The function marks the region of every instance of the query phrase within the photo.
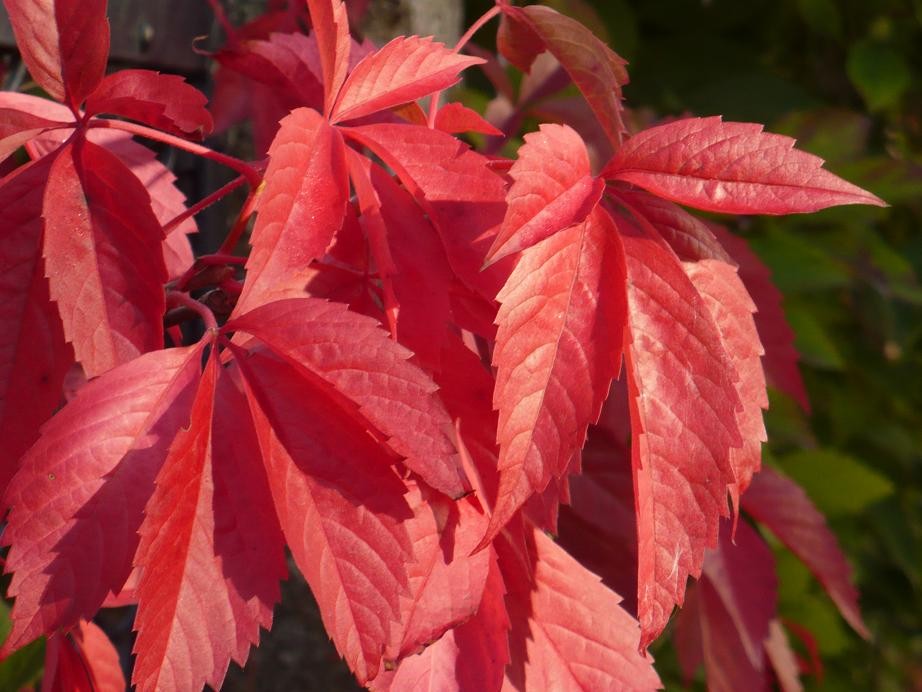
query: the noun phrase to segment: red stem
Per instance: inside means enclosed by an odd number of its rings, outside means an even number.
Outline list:
[[[167,222],[163,227],[163,231],[165,235],[184,221],[215,203],[234,190],[243,185],[246,180],[243,176],[239,176],[204,198],[175,217]]]
[[[249,194],[234,225],[219,249],[217,254],[231,255],[245,229],[250,216],[254,213],[257,200],[262,191],[262,187],[251,188]]]
[[[459,52],[483,26],[500,13],[501,9],[498,5],[494,5],[470,26],[467,31],[463,34],[454,47],[453,52]],[[428,125],[430,129],[434,129],[442,91],[438,91],[431,96],[428,118]]]
[[[228,43],[236,43],[236,29],[229,20],[225,12],[223,7],[218,0],[207,0],[211,7],[217,21],[225,32]]]
[[[198,301],[193,299],[187,294],[176,291],[169,291],[166,296],[167,308],[184,307],[198,314],[204,322],[206,330],[215,333],[219,330],[215,316],[209,308]]]
[[[101,127],[125,131],[132,134],[164,143],[216,162],[240,173],[246,180],[252,189],[258,188],[262,181],[260,173],[251,165],[237,158],[217,152],[207,147],[164,132],[128,121],[98,118],[93,118],[89,123],[89,127]]]

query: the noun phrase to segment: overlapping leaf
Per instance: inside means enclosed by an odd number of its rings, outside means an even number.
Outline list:
[[[186,83],[182,77],[146,70],[135,69],[118,71],[105,77],[88,97],[85,108],[86,114],[113,113],[142,122],[162,130],[198,139],[210,134],[213,126],[211,116],[205,107],[206,98],[199,90]]]
[[[4,0],[23,60],[33,78],[53,98],[65,102],[75,111],[103,78],[108,57],[110,36],[106,13],[107,0]]]
[[[765,469],[753,479],[753,483],[743,497],[743,508],[768,528],[795,554],[800,558],[821,583],[837,606],[842,615],[857,632],[866,638],[869,634],[860,613],[857,591],[851,581],[851,570],[834,535],[828,527],[825,520],[800,487],[791,480],[771,469]]]
[[[167,277],[161,247],[163,237],[160,225],[152,212],[148,192],[118,158],[93,142],[79,140],[64,147],[55,157],[45,189],[43,212],[45,223],[44,252],[52,299],[57,303],[67,338],[88,375],[95,376],[150,350],[163,347],[162,320],[165,304],[162,286]]]
[[[346,8],[342,0],[307,0],[314,34],[316,38],[322,72],[324,91],[324,113],[329,115],[337,95],[346,77],[351,46]]]
[[[21,469],[11,482],[3,500],[11,509],[2,540],[11,547],[5,566],[13,575],[8,594],[16,599],[12,615],[13,627],[4,649],[8,652],[41,635],[74,626],[80,618],[91,619],[109,593],[118,593],[131,571],[144,509],[153,489],[154,480],[177,430],[186,423],[199,371],[200,347],[151,352],[127,363],[81,389],[77,397],[46,425],[39,440],[23,458]]]
[[[385,436],[393,450],[406,458],[406,464],[433,487],[453,497],[459,497],[470,489],[453,443],[452,424],[441,402],[435,395],[436,386],[424,372],[409,361],[411,353],[388,338],[375,321],[348,311],[341,304],[306,298],[280,301],[259,308],[228,323],[228,329],[241,330],[257,337],[277,353],[313,377],[322,381],[357,408],[355,415],[364,420],[368,428]]]
[[[499,327],[493,361],[497,369],[494,404],[499,412],[498,429],[500,486],[488,537],[494,535],[533,492],[542,492],[552,477],[564,474],[572,457],[581,450],[588,425],[596,420],[612,379],[620,368],[622,336],[626,317],[621,288],[623,271],[614,238],[615,229],[605,210],[597,209],[585,222],[549,237],[525,251],[498,297],[501,307],[497,317]]]
[[[706,547],[715,545],[719,518],[727,514],[727,487],[735,481],[730,451],[742,443],[736,420],[739,399],[734,382],[735,372],[712,320],[700,318],[710,313],[673,253],[661,241],[620,216],[616,222],[625,260],[628,325],[625,359],[633,437],[632,448],[638,527],[638,615],[643,629],[642,646],[646,646],[662,631],[675,604],[682,602],[688,575],[699,575]]]
[[[351,72],[343,85],[330,116],[332,122],[354,119],[409,102],[453,85],[460,79],[460,72],[470,66],[484,62],[479,58],[462,55],[429,38],[409,37],[397,37],[376,52],[364,58]]]
[[[278,581],[285,576],[284,544],[272,507],[267,483],[258,463],[259,451],[243,398],[225,374],[220,380],[217,357],[212,353],[193,403],[188,427],[178,432],[158,475],[154,491],[147,504],[135,563],[140,569],[136,631],[134,681],[139,690],[200,688],[204,682],[219,690],[230,660],[244,664],[251,644],[258,643],[258,626],[271,627],[272,607],[279,598]]]
[[[508,206],[502,226],[488,255],[492,261],[529,247],[555,232],[581,222],[586,218],[600,199],[604,186],[604,181],[592,177],[586,147],[577,133],[565,125],[544,124],[539,131],[525,135],[525,144],[520,148],[518,157],[509,172],[514,182],[507,195]]]
[[[54,634],[46,643],[45,662],[41,689],[51,692],[123,692],[126,686],[117,651],[104,632],[94,623],[81,620],[70,632]]]
[[[323,254],[342,224],[349,193],[347,168],[342,138],[317,112],[306,108],[299,108],[285,117],[269,152],[270,160],[256,224],[251,237],[252,250],[246,265],[248,275],[244,290],[238,302],[238,313],[272,300],[303,295],[311,261]]]
[[[760,124],[723,122],[720,117],[683,119],[648,129],[628,139],[602,173],[605,177],[630,182],[664,198],[704,210],[740,214],[783,214],[815,211],[831,206],[847,204],[868,204],[886,206],[882,200],[822,168],[823,160],[813,155],[794,149],[794,140],[785,136],[763,132]]]

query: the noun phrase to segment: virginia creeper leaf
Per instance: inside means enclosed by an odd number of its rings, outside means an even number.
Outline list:
[[[885,207],[883,200],[822,168],[823,159],[794,148],[795,141],[789,137],[763,132],[760,124],[723,122],[720,117],[682,119],[644,130],[626,141],[602,173],[607,178],[629,182],[667,199],[703,210],[739,214],[783,214],[815,211],[831,206],[847,204],[868,204]]]
[[[199,689],[206,683],[219,690],[231,658],[243,666],[251,644],[257,644],[259,626],[271,627],[272,607],[279,598],[278,582],[285,574],[282,534],[273,513],[267,482],[258,462],[259,447],[243,400],[226,374],[219,379],[218,357],[212,352],[193,404],[189,426],[178,433],[158,475],[154,491],[147,505],[135,564],[140,568],[136,630],[134,680],[138,690],[173,689]]]
[[[616,146],[620,145],[625,131],[622,114],[622,88],[628,81],[625,61],[581,23],[548,7],[537,5],[531,5],[521,8],[505,5],[503,9],[506,17],[513,22],[524,24],[530,31],[559,62],[582,93],[611,143]],[[524,54],[533,60],[536,54],[533,46]],[[532,38],[529,43],[535,45]]]
[[[510,642],[512,661],[506,672],[507,680],[517,689],[583,689],[588,690],[621,689],[650,690],[659,689],[660,683],[652,664],[652,657],[638,653],[640,634],[637,622],[621,608],[619,596],[601,584],[599,579],[563,551],[554,541],[536,529],[528,533],[527,544],[531,555],[527,557],[513,548],[505,538],[496,542],[507,592],[506,605],[511,623]]]
[[[444,132],[452,134],[472,132],[495,136],[502,136],[502,132],[494,126],[476,111],[460,103],[452,102],[440,107],[436,116],[435,127]]]
[[[622,277],[614,228],[606,212],[599,209],[583,223],[552,235],[524,252],[498,297],[501,305],[497,318],[498,330],[493,360],[497,372],[493,406],[499,411],[498,429],[500,486],[487,539],[496,533],[533,492],[542,492],[552,477],[563,475],[572,457],[578,453],[584,443],[588,424],[596,421],[612,380],[620,366],[623,328],[626,318],[621,289]]]
[[[34,80],[52,97],[67,104],[75,111],[104,76],[109,50],[110,33],[106,13],[107,0],[4,0],[20,53]]]
[[[347,310],[344,305],[311,298],[278,301],[256,309],[229,322],[227,328],[246,332],[256,337],[285,359],[325,382],[358,408],[357,415],[364,418],[369,428],[383,433],[392,449],[406,458],[406,464],[431,486],[452,497],[459,497],[470,489],[453,442],[453,425],[435,391],[437,387],[423,371],[408,360],[412,354],[387,336],[375,321]]]
[[[588,153],[584,143],[577,133],[566,125],[542,124],[539,131],[525,135],[525,144],[519,149],[518,157],[509,172],[514,181],[507,195],[508,207],[500,230],[488,254],[489,260],[495,260],[529,247],[558,231],[583,221],[597,204],[604,189],[604,180],[592,178]]]
[[[58,633],[48,639],[42,683],[42,692],[93,692],[97,690],[108,692],[123,692],[126,686],[116,649],[103,631],[94,623],[81,620],[68,634]]]
[[[318,46],[325,95],[324,102],[324,113],[330,115],[335,100],[345,79],[348,67],[351,44],[347,12],[343,0],[306,0],[312,23],[312,30]]]
[[[799,557],[821,583],[847,622],[864,638],[870,636],[860,613],[857,591],[851,581],[851,569],[834,535],[828,527],[825,520],[801,488],[791,480],[772,469],[767,468],[753,478],[753,483],[742,499],[743,508],[779,538],[793,553]]]
[[[0,492],[4,488],[18,466],[19,458],[38,437],[39,426],[47,420],[61,402],[63,380],[73,360],[72,351],[65,341],[57,310],[50,300],[41,251],[43,224],[40,218],[45,181],[52,161],[45,160],[21,168],[3,180],[0,188],[0,263],[0,438],[3,442],[0,458]]]
[[[109,592],[118,593],[130,573],[145,505],[152,492],[154,480],[177,430],[187,423],[195,383],[199,377],[201,348],[195,347],[156,351],[141,356],[91,382],[43,428],[41,437],[23,458],[21,469],[9,484],[3,503],[11,509],[2,542],[11,546],[5,567],[13,575],[8,594],[16,599],[12,614],[13,628],[3,650],[10,651],[41,635],[73,627],[80,618],[91,619]]]
[[[413,562],[412,548],[404,522],[413,515],[403,496],[406,489],[393,470],[388,454],[335,402],[324,396],[321,389],[308,383],[294,367],[258,351],[241,362],[262,451],[279,520],[287,542],[318,603],[326,630],[361,683],[376,676],[394,622],[400,614],[400,597],[408,593],[407,565]]]
[[[798,367],[799,356],[794,346],[794,334],[786,319],[782,307],[782,295],[771,280],[771,272],[751,249],[745,240],[714,224],[710,228],[739,267],[739,275],[756,305],[755,323],[764,349],[763,364],[768,382],[789,395],[807,412],[810,408],[808,395]]]
[[[348,174],[342,137],[317,112],[306,108],[298,108],[284,119],[269,152],[270,161],[265,177],[265,185],[251,239],[252,249],[246,265],[247,278],[237,306],[238,314],[271,300],[304,295],[311,261],[322,255],[341,226],[349,195]]]
[[[31,113],[11,108],[0,108],[0,161],[4,160],[26,142],[49,128],[62,126],[61,122],[47,119]]]
[[[159,129],[200,140],[210,133],[213,127],[211,115],[205,107],[207,100],[204,94],[177,75],[162,74],[151,70],[129,69],[116,72],[105,77],[87,99],[85,108],[87,116],[102,113],[115,114],[145,123]]]
[[[799,678],[800,668],[797,658],[789,642],[783,626],[776,618],[770,624],[769,635],[765,642],[765,650],[782,692],[802,692],[803,688]]]
[[[659,237],[654,237],[620,216],[617,225],[626,263],[628,326],[625,353],[632,431],[632,464],[634,469],[638,530],[638,615],[644,632],[640,643],[645,647],[663,630],[675,603],[682,603],[687,575],[699,575],[705,548],[716,544],[719,517],[727,515],[727,486],[735,480],[731,462],[731,449],[742,444],[736,421],[736,410],[740,406],[732,364],[724,350],[717,327],[700,316],[708,314],[706,305],[683,271],[680,262]]]
[[[423,38],[414,36],[395,38],[379,50],[371,54],[358,63],[345,81],[330,115],[331,123],[358,118],[408,102],[447,88],[459,82],[460,72],[470,66],[484,62],[481,58],[462,55],[437,42],[433,42],[431,37]]]
[[[45,221],[44,253],[52,298],[58,305],[66,336],[89,377],[93,377],[142,353],[162,347],[162,317],[165,307],[163,286],[166,276],[161,247],[162,231],[151,209],[150,195],[117,157],[92,142],[79,140],[60,151],[52,165],[45,191],[43,214]]]
[[[467,690],[497,690],[501,686],[504,669],[509,659],[507,636],[509,624],[504,603],[505,589],[494,551],[482,551],[489,556],[489,571],[483,595],[476,613],[471,619],[449,631],[419,654],[402,659],[395,671],[382,673],[372,681],[371,688],[376,692],[429,692],[434,689],[443,692],[463,692]]]
[[[685,272],[702,298],[737,374],[736,389],[743,409],[738,412],[738,426],[742,439],[742,446],[731,451],[731,462],[736,480],[730,485],[730,495],[736,512],[739,507],[739,498],[761,466],[761,445],[767,438],[761,410],[768,408],[768,399],[761,357],[763,351],[753,318],[756,307],[749,296],[734,266],[716,260],[684,263]]]

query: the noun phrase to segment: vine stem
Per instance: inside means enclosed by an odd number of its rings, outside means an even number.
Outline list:
[[[259,186],[251,188],[247,198],[234,225],[231,230],[225,238],[217,253],[218,254],[231,255],[245,229],[249,219],[255,211],[256,204],[262,191],[262,183]]]
[[[472,38],[481,28],[501,12],[500,6],[494,5],[471,25],[458,41],[454,47],[453,52],[458,53]],[[430,129],[434,128],[439,106],[439,102],[442,92],[441,90],[432,95],[430,101],[428,117],[428,125]]]
[[[203,145],[132,122],[112,119],[94,118],[88,123],[89,127],[100,128],[98,127],[120,130],[142,137],[166,144],[216,162],[234,170],[244,177],[252,190],[258,188],[262,181],[262,177],[255,167],[237,158],[217,152]]]
[[[213,313],[209,308],[198,301],[190,297],[188,294],[177,291],[169,291],[166,296],[166,300],[167,308],[184,307],[198,314],[202,319],[205,325],[206,330],[216,334],[218,330],[217,321]]]
[[[228,194],[242,185],[247,181],[243,176],[239,176],[188,208],[184,211],[168,221],[163,227],[163,231],[165,235],[187,219],[202,211],[218,201]]]

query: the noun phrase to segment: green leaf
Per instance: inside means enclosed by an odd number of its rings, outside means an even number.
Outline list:
[[[18,690],[36,683],[42,676],[45,651],[45,640],[41,638],[14,652],[4,660],[0,661],[0,690]],[[0,642],[5,640],[11,630],[10,612],[6,602],[0,601]]]
[[[858,514],[871,505],[891,495],[894,490],[892,482],[853,457],[834,450],[818,449],[798,451],[784,456],[779,463],[785,473],[802,485],[819,509],[829,517]]]
[[[912,85],[912,72],[901,55],[885,45],[866,39],[853,44],[849,52],[847,66],[848,75],[865,100],[871,110],[881,110],[891,106],[897,105],[904,93]]]
[[[796,335],[795,346],[804,362],[817,368],[832,370],[844,370],[845,362],[834,340],[811,312],[797,305],[789,304],[786,308],[786,316]]]

